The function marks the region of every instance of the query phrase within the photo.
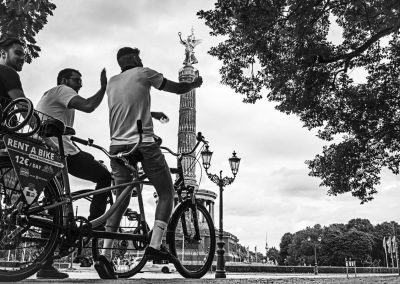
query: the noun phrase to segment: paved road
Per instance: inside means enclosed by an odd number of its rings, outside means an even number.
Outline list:
[[[87,269],[61,270],[69,273],[70,278],[62,280],[48,280],[38,279],[34,276],[22,282],[25,284],[40,284],[61,282],[63,284],[90,283],[135,284],[165,284],[174,283],[178,284],[189,283],[203,284],[208,283],[239,284],[265,283],[278,284],[285,283],[308,284],[328,283],[332,284],[341,283],[361,283],[365,284],[376,283],[400,284],[400,277],[397,275],[364,275],[366,274],[357,275],[357,279],[354,275],[350,275],[348,280],[344,274],[322,274],[318,275],[308,274],[292,274],[250,273],[227,273],[227,279],[215,279],[215,273],[207,273],[202,279],[185,279],[176,272],[169,274],[144,272],[146,273],[140,273],[128,279],[108,280],[101,280],[93,268],[85,268]]]

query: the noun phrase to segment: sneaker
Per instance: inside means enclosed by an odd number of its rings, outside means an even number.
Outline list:
[[[64,279],[69,277],[70,276],[66,273],[61,272],[54,267],[53,266],[49,266],[41,269],[36,273],[37,278],[46,279]]]
[[[175,256],[169,252],[167,248],[165,246],[161,245],[160,250],[155,249],[152,247],[148,246],[146,249],[144,254],[148,260],[157,260],[155,261],[167,260],[172,263],[174,263],[179,262],[179,261],[176,256]]]
[[[98,274],[101,279],[118,279],[118,277],[115,273],[114,267],[112,263],[110,263],[106,257],[102,255],[100,255],[94,266]]]

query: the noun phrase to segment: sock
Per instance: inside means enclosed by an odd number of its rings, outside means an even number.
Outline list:
[[[110,261],[111,261],[112,257],[112,251],[114,240],[115,239],[104,239],[103,246],[103,247],[100,254],[104,256]],[[109,232],[115,232],[117,231],[117,227],[109,225],[107,221],[106,227],[106,231]]]
[[[101,255],[105,256],[110,262],[112,258],[112,253],[113,241],[115,240],[111,239],[104,239],[104,243],[103,248],[101,251]]]
[[[167,223],[160,220],[155,220],[154,224],[153,229],[151,240],[149,246],[155,249],[159,250],[162,242],[162,238],[167,227]]]

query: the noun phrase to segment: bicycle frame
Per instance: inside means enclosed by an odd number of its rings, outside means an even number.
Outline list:
[[[75,137],[86,145],[93,146],[103,151],[108,157],[121,159],[133,174],[132,180],[126,183],[95,190],[82,190],[72,193],[69,178],[67,161],[63,146],[62,135],[71,135],[74,130],[67,128],[58,120],[33,111],[32,105],[28,99],[25,106],[7,112],[6,121],[2,117],[0,133],[8,135],[3,138],[10,158],[2,161],[12,176],[18,176],[17,183],[5,186],[4,194],[19,197],[15,202],[6,206],[4,210],[2,225],[6,229],[1,237],[1,249],[12,252],[25,263],[25,251],[21,256],[17,251],[25,249],[28,244],[33,250],[27,264],[11,271],[4,267],[0,271],[3,281],[18,281],[29,277],[40,268],[44,260],[56,259],[70,254],[77,248],[80,255],[85,244],[92,242],[92,254],[95,259],[110,249],[118,249],[123,255],[128,248],[128,242],[119,241],[132,241],[133,250],[137,257],[149,244],[151,231],[146,222],[141,185],[152,185],[146,179],[146,174],[139,176],[135,165],[127,158],[136,151],[142,140],[142,129],[140,119],[137,123],[140,141],[127,152],[113,155],[88,140],[85,144],[84,140]],[[176,268],[182,276],[189,278],[200,278],[207,272],[211,265],[215,250],[215,232],[212,219],[205,206],[196,199],[196,187],[185,185],[182,159],[188,155],[198,160],[198,155],[192,155],[201,142],[207,144],[202,135],[198,132],[196,146],[188,153],[176,153],[165,147],[160,147],[178,158],[178,169],[171,169],[171,174],[178,174],[178,178],[173,185],[178,201],[170,218],[165,237],[173,256],[179,255],[176,246],[181,241],[199,245],[197,256],[202,259],[193,260],[199,264],[199,268],[190,268],[178,260],[173,260]],[[115,189],[119,189],[116,200],[110,199],[110,207],[102,216],[90,221],[83,217],[74,215],[73,205],[74,201],[102,194],[108,193]],[[118,212],[126,216],[124,225],[117,226],[113,232],[96,229],[106,223],[117,211],[122,209],[134,195],[138,199],[140,215],[137,211]],[[129,277],[140,271],[147,259],[145,254],[139,263],[132,268],[117,270],[118,276]],[[44,146],[44,142],[49,145],[45,137],[55,137],[58,141],[59,154],[55,152]],[[208,231],[210,237],[209,249],[205,250],[203,240],[203,231]],[[199,215],[203,213],[205,230],[200,232]],[[29,163],[30,159],[41,161],[43,164]],[[17,120],[14,124],[8,123],[10,119]],[[30,114],[30,108],[32,114],[20,117],[21,113]],[[107,240],[113,239],[111,247]],[[54,254],[57,245],[60,251]],[[57,173],[62,174],[56,178]],[[5,181],[9,181],[6,175]]]
[[[66,225],[68,229],[76,229],[75,217],[73,210],[73,201],[92,196],[108,192],[114,189],[124,188],[121,194],[104,214],[96,219],[89,221],[90,227],[89,232],[82,231],[82,235],[90,234],[91,236],[101,238],[112,238],[117,234],[120,239],[123,239],[125,234],[127,240],[144,241],[149,237],[146,228],[143,234],[127,234],[116,232],[108,232],[92,230],[90,228],[94,228],[105,223],[107,219],[111,217],[114,213],[121,205],[124,200],[131,197],[132,191],[135,186],[141,184],[151,185],[151,183],[146,181],[141,181],[137,178],[135,178],[130,182],[100,189],[72,196],[68,175],[68,170],[62,141],[59,137],[60,155],[64,166],[62,170],[63,186],[64,192],[59,192],[64,199],[53,204],[41,207],[33,207],[28,210],[28,214],[33,214],[61,206],[65,206],[66,216],[67,220]],[[138,200],[140,213],[140,222],[146,222],[142,196],[141,187],[137,187]],[[39,223],[42,225],[55,226],[46,219],[35,216],[30,216],[29,220],[32,224]]]
[[[134,172],[134,177],[131,182],[125,183],[75,195],[72,195],[69,179],[67,161],[63,145],[62,136],[63,132],[56,135],[58,142],[60,158],[63,165],[61,169],[61,174],[63,185],[61,186],[56,177],[53,181],[58,189],[62,188],[62,192],[59,191],[61,199],[52,204],[43,206],[33,206],[29,208],[27,212],[29,223],[51,228],[53,225],[48,219],[32,215],[58,207],[63,206],[65,210],[63,215],[64,219],[63,223],[60,227],[61,233],[70,236],[68,231],[73,230],[78,231],[78,226],[76,222],[78,216],[74,216],[73,205],[73,201],[108,192],[114,189],[125,188],[108,210],[101,216],[94,220],[86,221],[90,224],[81,227],[78,233],[78,237],[85,236],[104,238],[112,238],[116,237],[120,239],[124,238],[134,241],[148,241],[149,234],[145,217],[142,194],[142,187],[138,187],[139,184],[146,184],[151,185],[151,183],[139,178],[136,170],[124,157],[130,155],[138,146],[133,147],[129,152],[116,155],[111,155],[103,148],[94,144],[90,138],[86,143],[86,141],[76,137],[74,141],[97,148],[104,152],[110,158],[120,158],[125,161],[126,166]],[[140,234],[125,234],[117,232],[105,232],[92,229],[105,223],[115,212],[127,198],[131,198],[132,191],[135,186],[137,187],[137,195],[140,213],[140,220],[137,220],[139,225],[142,225],[143,232]],[[178,157],[178,167],[176,172],[179,176],[178,180],[175,182],[174,187],[178,196],[179,204],[185,200],[190,198],[192,204],[196,205],[194,188],[185,186],[182,164],[181,162],[184,156],[189,156],[196,150],[200,142],[207,143],[199,132],[197,138],[198,141],[195,146],[190,152],[177,154],[165,147],[160,148],[169,152],[173,155]],[[187,190],[185,198],[182,198],[182,188]],[[184,232],[186,233],[185,222],[182,220]],[[141,129],[141,122],[138,120],[138,129]],[[199,233],[198,227],[196,228],[196,237]],[[196,221],[197,224],[197,216],[193,216]],[[75,233],[73,237],[77,237]]]
[[[27,210],[30,215],[61,206],[66,206],[67,229],[77,229],[74,217],[76,217],[73,211],[73,201],[108,192],[115,189],[125,188],[108,210],[101,216],[96,219],[89,221],[90,228],[94,228],[105,223],[107,219],[111,217],[114,213],[121,205],[123,201],[131,196],[133,188],[136,186],[137,190],[140,215],[140,220],[137,221],[145,224],[146,222],[142,196],[142,188],[137,186],[141,184],[146,185],[153,185],[148,181],[141,180],[139,177],[134,178],[131,182],[112,186],[72,196],[68,175],[68,171],[66,159],[61,138],[59,136],[60,154],[64,167],[62,170],[63,186],[64,192],[60,193],[63,197],[63,200],[57,202],[40,208],[34,207]],[[90,232],[82,231],[82,235],[86,236],[89,234],[94,237],[103,238],[114,238],[117,234],[119,239],[124,239],[136,241],[144,241],[148,240],[148,234],[146,226],[142,226],[144,231],[142,234],[126,234],[118,232],[112,232],[89,230]],[[181,161],[184,155],[179,154],[178,159],[178,167],[177,171],[179,178],[174,186],[174,187],[185,188]],[[49,223],[49,227],[54,225],[43,218],[37,217],[30,217],[30,222],[35,223],[35,221],[43,225],[43,222]],[[199,141],[190,153],[185,153],[185,155],[189,155],[193,153],[201,142]],[[165,147],[160,147],[161,149],[169,151],[172,155],[178,155]],[[194,204],[195,202],[195,194],[193,191],[190,196]],[[179,203],[183,201],[181,194],[177,191]],[[90,145],[103,151],[106,151],[104,149],[96,145]],[[185,222],[183,222],[183,226],[184,232],[187,232]],[[196,227],[196,235],[199,235],[199,229]]]

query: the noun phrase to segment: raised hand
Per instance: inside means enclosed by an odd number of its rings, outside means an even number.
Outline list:
[[[195,78],[193,82],[194,86],[197,88],[201,86],[203,82],[203,80],[201,76],[199,76]]]
[[[100,79],[101,86],[102,90],[103,88],[105,89],[107,85],[107,79],[106,70],[104,67],[101,72]]]
[[[166,115],[162,112],[151,112],[151,114],[152,118],[156,119],[163,123],[167,123],[169,120],[168,116]]]

